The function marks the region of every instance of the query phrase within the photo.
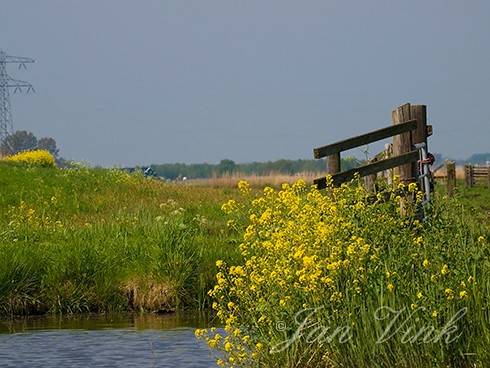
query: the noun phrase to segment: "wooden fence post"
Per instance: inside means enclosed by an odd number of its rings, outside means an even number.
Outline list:
[[[393,148],[393,144],[391,143],[386,143],[384,149],[384,159],[388,159],[388,158],[392,157]],[[388,184],[390,185],[392,184],[393,176],[394,169],[388,169],[382,173]]]
[[[412,136],[411,132],[406,132],[393,137],[393,156],[397,156],[412,151]],[[414,169],[415,165],[408,163],[394,169],[394,174],[399,176],[401,183],[407,184],[415,180],[415,174]],[[399,124],[410,120],[411,108],[411,104],[406,104],[398,107],[392,111],[392,121],[393,125]]]
[[[467,187],[472,187],[473,185],[473,169],[472,165],[468,164],[466,164],[465,167],[465,183]]]
[[[368,175],[364,177],[364,184],[367,191],[367,192],[372,193],[376,193],[376,187],[377,175],[376,173],[374,174]]]
[[[341,162],[340,153],[336,153],[327,157],[327,174],[333,175],[340,172],[341,170]]]
[[[454,189],[456,185],[456,179],[455,162],[453,161],[448,161],[450,160],[446,161],[447,179],[447,193],[449,197],[453,197]]]
[[[417,120],[417,128],[412,134],[412,143],[415,144],[424,143],[427,145],[428,128],[427,123],[427,111],[426,105],[410,105],[410,119]]]

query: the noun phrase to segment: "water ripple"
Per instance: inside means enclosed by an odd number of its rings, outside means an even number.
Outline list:
[[[30,368],[37,367],[41,368],[62,367],[155,367],[194,368],[214,367],[214,358],[204,344],[195,340],[193,328],[180,328],[171,330],[137,330],[133,329],[79,330],[41,330],[10,334],[0,334],[0,367]]]

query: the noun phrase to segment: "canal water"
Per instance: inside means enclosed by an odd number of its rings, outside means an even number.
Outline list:
[[[27,367],[31,368],[72,367],[161,367],[186,368],[195,367],[200,368],[214,367],[215,358],[203,342],[197,341],[194,336],[194,329],[209,326],[209,317],[198,313],[182,313],[169,315],[156,315],[80,316],[64,318],[56,317],[34,317],[0,322],[0,367]]]

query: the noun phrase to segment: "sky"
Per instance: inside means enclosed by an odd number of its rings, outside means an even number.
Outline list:
[[[490,2],[486,0],[414,0],[408,1],[282,0],[0,0],[0,48],[12,55],[33,57],[36,61],[27,71],[9,67],[10,76],[32,82],[36,90],[35,94],[11,96],[15,129],[32,131],[37,137],[50,136],[56,138],[63,157],[96,165],[111,166],[177,162],[194,163],[205,162],[214,163],[226,158],[241,162],[311,158],[313,148],[391,124],[391,109],[406,102],[428,105],[428,120],[435,129],[429,143],[429,150],[455,158],[464,158],[476,152],[490,152]],[[382,146],[373,144],[368,150],[372,156]],[[363,155],[360,148],[345,154]]]

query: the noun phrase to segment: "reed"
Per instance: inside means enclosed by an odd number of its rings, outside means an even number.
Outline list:
[[[254,188],[261,188],[268,186],[279,187],[281,184],[286,183],[292,184],[300,179],[313,184],[313,180],[325,174],[324,173],[312,172],[304,172],[293,175],[288,175],[281,173],[271,172],[266,175],[250,175],[239,173],[227,174],[206,179],[193,179],[185,181],[188,185],[200,187],[225,188],[236,188],[240,181],[245,181]]]

